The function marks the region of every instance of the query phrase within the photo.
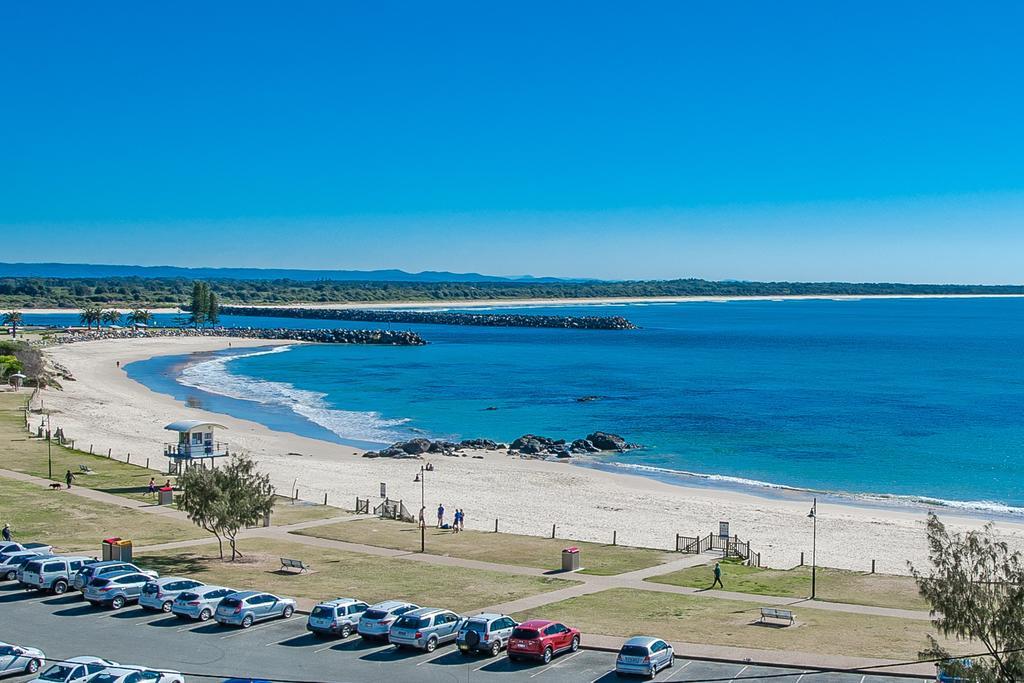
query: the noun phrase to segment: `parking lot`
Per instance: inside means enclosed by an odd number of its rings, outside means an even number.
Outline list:
[[[90,606],[77,592],[59,596],[24,591],[8,581],[0,585],[0,640],[39,647],[52,659],[91,654],[124,663],[175,669],[187,674],[189,681],[221,680],[230,676],[258,676],[272,679],[329,683],[376,681],[538,681],[608,682],[620,679],[613,673],[614,653],[584,650],[556,658],[550,665],[509,662],[506,657],[463,657],[449,644],[430,654],[408,650],[398,651],[388,644],[369,644],[354,636],[346,640],[320,640],[305,631],[305,615],[258,624],[246,630],[223,627],[217,624],[182,621],[172,616],[146,611],[133,605],[116,612]],[[676,665],[658,675],[656,681],[744,681],[767,680],[794,683],[873,683],[882,681],[907,680],[876,676],[806,672],[779,668],[687,660],[684,653],[677,653]],[[15,677],[6,680],[23,681],[28,677]]]

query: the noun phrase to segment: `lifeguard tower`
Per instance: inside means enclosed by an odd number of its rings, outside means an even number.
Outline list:
[[[205,467],[208,461],[211,466],[215,466],[215,459],[229,456],[228,445],[224,442],[215,441],[215,429],[228,429],[221,424],[195,420],[182,420],[167,425],[164,429],[178,433],[178,443],[165,444],[164,456],[171,460],[171,471],[180,474],[183,469],[198,464]]]

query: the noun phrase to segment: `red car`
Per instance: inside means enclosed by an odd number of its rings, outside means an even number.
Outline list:
[[[540,659],[545,663],[550,662],[553,656],[565,652],[576,652],[580,647],[581,634],[578,629],[568,627],[561,623],[548,620],[531,620],[518,625],[512,632],[507,649],[509,659],[514,661],[524,658]]]

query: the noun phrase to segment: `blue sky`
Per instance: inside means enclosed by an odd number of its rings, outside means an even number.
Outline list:
[[[1024,5],[932,3],[638,3],[287,3],[66,3],[7,3],[0,10],[0,227],[5,235],[0,260],[239,266],[438,269],[619,278],[666,277],[1024,283],[1024,94],[1019,29],[1024,23]]]

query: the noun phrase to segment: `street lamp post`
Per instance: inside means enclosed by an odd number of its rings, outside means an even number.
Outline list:
[[[425,528],[426,524],[425,511],[425,467],[421,465],[420,471],[416,476],[413,482],[417,482],[421,483],[421,507],[419,515],[419,522],[421,530],[421,547],[420,552],[425,554]]]
[[[814,498],[808,517],[812,519],[812,570],[811,599],[815,599],[816,595],[816,523],[817,519],[816,508],[816,498]]]
[[[49,412],[47,412],[46,417],[47,442],[48,458],[48,478],[52,480],[52,445],[51,447],[52,437]]]

